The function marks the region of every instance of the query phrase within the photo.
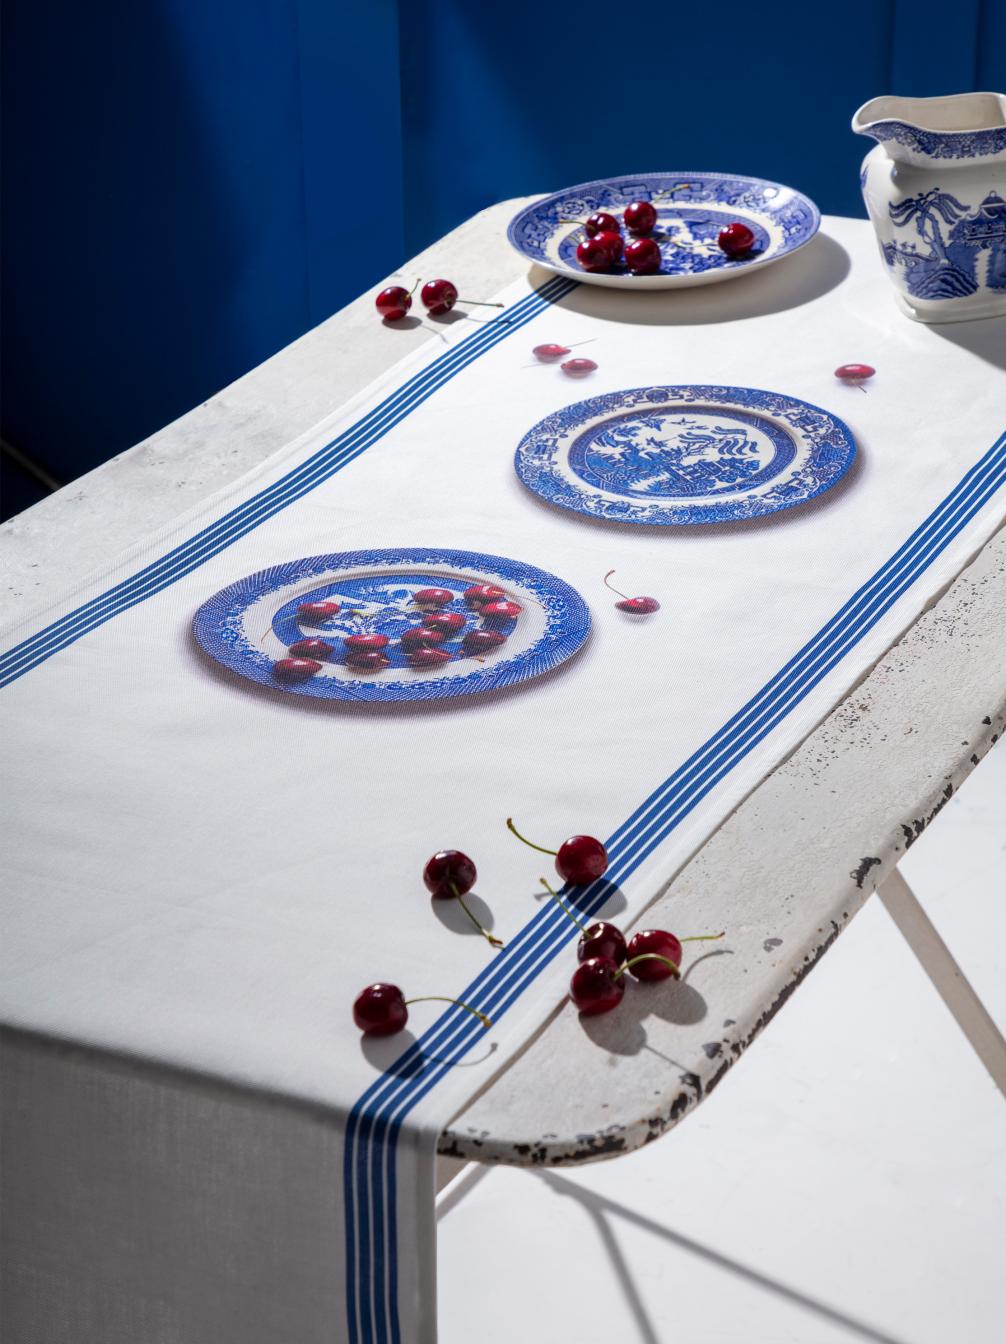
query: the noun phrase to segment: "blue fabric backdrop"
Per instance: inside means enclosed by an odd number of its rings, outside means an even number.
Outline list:
[[[7,0],[3,8],[4,118],[3,434],[61,478],[69,479],[142,438],[276,351],[466,217],[494,201],[615,172],[671,167],[742,171],[790,182],[831,212],[861,214],[856,168],[867,147],[847,130],[850,115],[864,99],[885,91],[921,95],[1006,86],[1006,0],[845,0],[839,5],[626,7],[599,0],[559,6],[531,0],[492,5],[480,0],[98,0],[88,7],[61,0]]]

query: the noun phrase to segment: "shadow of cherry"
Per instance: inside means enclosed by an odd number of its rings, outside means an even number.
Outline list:
[[[443,927],[452,933],[482,937],[479,931],[465,913],[458,900],[452,897],[445,899],[430,897],[430,904],[434,914]],[[493,912],[486,902],[473,891],[464,894],[464,901],[473,916],[489,932],[493,932],[495,922]]]
[[[462,1059],[452,1061],[436,1052],[423,1049],[412,1031],[404,1030],[392,1036],[380,1037],[361,1035],[361,1052],[375,1070],[383,1074],[409,1080],[420,1079],[435,1066],[450,1062],[457,1068],[472,1067],[482,1064],[499,1048],[496,1040],[488,1040],[474,1048]]]

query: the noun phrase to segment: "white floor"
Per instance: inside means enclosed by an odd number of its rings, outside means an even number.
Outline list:
[[[677,1130],[639,1154],[577,1170],[540,1173],[469,1168],[441,1198],[439,1285],[442,1344],[860,1344],[995,1344],[1006,1339],[1001,1290],[1006,1273],[1006,1100],[990,1080],[879,901],[874,897],[784,1010],[704,1105]],[[1006,751],[1000,743],[907,855],[901,869],[997,1023],[1006,1031]]]

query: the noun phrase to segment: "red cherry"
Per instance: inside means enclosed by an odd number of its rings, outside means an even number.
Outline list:
[[[680,968],[682,955],[682,944],[676,936],[666,931],[653,929],[638,932],[629,940],[627,961],[632,962],[636,957],[647,956],[665,958]],[[657,981],[679,976],[663,960],[642,960],[630,968],[632,974],[638,979],[644,981]]]
[[[576,250],[576,258],[580,265],[588,272],[601,272],[609,269],[612,263],[611,254],[608,245],[602,242],[599,237],[593,237],[580,242]]]
[[[289,646],[289,652],[296,658],[319,659],[327,659],[333,651],[333,646],[322,639],[314,638],[309,638],[300,640]]]
[[[468,606],[473,609],[481,608],[484,604],[505,599],[505,591],[494,584],[473,585],[464,591],[464,598]]]
[[[384,649],[389,643],[389,638],[385,635],[374,633],[356,634],[348,636],[344,639],[344,644],[347,651],[353,654],[378,652]]]
[[[446,639],[446,633],[435,629],[430,629],[424,624],[405,631],[400,638],[400,646],[406,652],[411,653],[440,644]]]
[[[376,673],[382,671],[390,665],[390,660],[383,654],[377,651],[352,653],[347,656],[346,665],[354,671],[366,673]]]
[[[637,201],[631,203],[625,210],[623,215],[626,226],[631,232],[638,234],[647,234],[653,229],[657,221],[657,211],[649,201]]]
[[[433,647],[416,648],[409,656],[409,664],[411,668],[419,670],[437,668],[452,660],[453,656],[449,650]]]
[[[466,654],[475,655],[490,652],[507,642],[507,636],[503,633],[498,631],[485,629],[473,630],[467,632],[462,641],[461,648]]]
[[[410,292],[399,286],[392,286],[386,288],[379,293],[375,300],[375,307],[385,321],[397,321],[404,317],[412,306],[412,298]]]
[[[867,364],[852,363],[838,367],[834,372],[835,377],[844,381],[859,383],[867,380],[875,375],[876,370]]]
[[[546,343],[533,348],[532,352],[539,361],[547,363],[554,363],[570,353],[569,348],[555,343]]]
[[[605,230],[595,235],[595,242],[608,248],[610,264],[615,265],[622,259],[624,243],[621,233],[611,230]]]
[[[615,604],[616,608],[634,614],[651,614],[660,609],[660,603],[652,597],[641,596],[620,601]]]
[[[719,233],[717,241],[720,248],[728,256],[732,258],[743,256],[754,246],[756,240],[753,231],[742,222],[734,221],[729,224]]]
[[[455,634],[464,628],[466,621],[465,616],[458,612],[444,612],[440,611],[425,617],[422,628],[439,632],[447,636]]]
[[[521,614],[523,609],[519,604],[509,601],[500,600],[484,603],[481,608],[481,614],[483,619],[493,624],[502,621],[512,620]]]
[[[320,624],[327,619],[338,614],[341,608],[339,603],[331,601],[314,601],[301,604],[296,611],[298,620],[311,624]]]
[[[586,1016],[605,1013],[617,1007],[624,995],[624,977],[620,975],[618,966],[615,962],[603,957],[593,957],[579,964],[570,981],[569,996],[581,1013]]]
[[[661,256],[659,248],[655,241],[650,238],[638,238],[625,248],[625,263],[634,274],[643,275],[653,274],[659,271],[661,263]]]
[[[577,885],[588,883],[602,876],[608,866],[608,856],[604,845],[594,837],[582,835],[576,835],[564,841],[556,855],[556,869],[565,882]]]
[[[586,358],[577,358],[565,362],[561,366],[563,372],[572,377],[583,377],[596,370],[598,366],[594,361]]]
[[[426,863],[423,873],[423,882],[436,899],[446,899],[464,895],[473,887],[477,878],[477,870],[473,861],[461,851],[450,849],[436,852]]]
[[[292,682],[304,681],[321,671],[322,666],[320,662],[307,658],[292,657],[278,660],[273,666],[273,672],[276,677],[282,680]]]
[[[421,300],[431,315],[441,315],[446,313],[454,307],[458,299],[458,292],[453,283],[445,279],[435,279],[424,284],[421,290]]]
[[[430,588],[418,591],[413,596],[413,601],[421,607],[440,608],[447,606],[452,602],[455,596],[453,592],[443,589]]]
[[[597,956],[620,964],[625,961],[627,953],[626,939],[617,927],[607,922],[599,921],[591,925],[582,933],[577,945],[577,959],[581,962]]]
[[[619,228],[616,218],[608,212],[598,211],[590,215],[584,223],[584,229],[588,237],[592,238],[602,232],[618,232]]]
[[[379,982],[368,986],[357,996],[353,1006],[353,1018],[357,1027],[366,1035],[383,1036],[393,1034],[403,1029],[408,1019],[408,1011],[403,993],[397,986]]]

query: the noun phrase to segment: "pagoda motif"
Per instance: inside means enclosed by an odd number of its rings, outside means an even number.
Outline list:
[[[891,267],[899,264],[905,267],[905,282],[910,294],[927,299],[966,297],[979,289],[978,265],[987,250],[985,285],[994,289],[1006,289],[1006,201],[993,190],[971,211],[953,196],[936,188],[912,197],[906,198],[888,207],[893,224],[903,227],[912,222],[922,243],[896,241],[882,246],[885,259]]]

